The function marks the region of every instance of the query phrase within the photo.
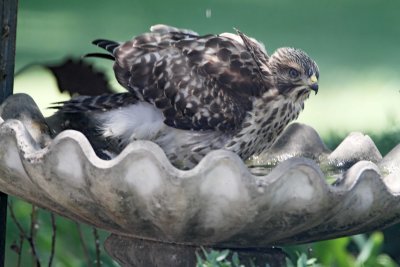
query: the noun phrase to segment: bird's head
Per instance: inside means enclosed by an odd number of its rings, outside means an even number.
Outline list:
[[[269,60],[269,65],[275,80],[276,86],[280,93],[286,95],[308,96],[310,91],[313,90],[316,94],[318,91],[319,70],[317,65],[306,53],[301,50],[293,48],[284,47],[277,50],[272,54]]]

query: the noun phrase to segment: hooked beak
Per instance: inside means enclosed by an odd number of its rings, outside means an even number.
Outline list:
[[[309,88],[315,92],[315,96],[318,92],[318,80],[315,74],[314,74],[309,78],[308,82],[309,86]]]

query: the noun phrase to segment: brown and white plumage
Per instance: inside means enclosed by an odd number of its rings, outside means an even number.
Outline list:
[[[222,148],[232,150],[244,159],[269,147],[287,124],[298,116],[303,107],[303,102],[309,96],[310,90],[318,91],[317,79],[319,75],[317,65],[301,50],[290,48],[281,48],[269,57],[261,44],[241,33],[200,36],[195,32],[157,24],[151,28],[151,32],[140,35],[125,43],[102,40],[98,40],[93,43],[111,52],[115,60],[114,69],[117,80],[129,92],[116,95],[77,98],[63,104],[57,114],[66,118],[70,116],[83,116],[93,122],[96,140],[117,140],[121,150],[130,141],[140,139],[151,140],[159,144],[165,151],[168,157],[178,166],[193,167],[209,150]],[[69,120],[69,126],[64,128],[77,128]]]

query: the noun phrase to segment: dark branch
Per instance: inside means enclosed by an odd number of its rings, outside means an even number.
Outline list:
[[[56,223],[55,216],[54,214],[50,212],[51,221],[52,229],[51,249],[50,258],[49,257],[49,262],[48,266],[51,267],[52,265],[53,260],[55,253],[56,235],[57,228],[56,227]]]
[[[93,228],[93,234],[95,243],[96,255],[96,266],[99,267],[101,266],[101,262],[100,255],[101,253],[100,248],[100,244],[98,232],[96,228]]]
[[[27,234],[19,222],[16,217],[13,209],[11,204],[9,202],[8,205],[10,213],[11,218],[17,227],[19,231],[21,237],[26,240],[29,244],[31,248],[32,254],[37,267],[40,267],[40,261],[36,251],[35,245],[33,241],[32,235],[30,236],[27,235]],[[36,207],[32,206],[32,213],[34,212],[35,208]],[[32,220],[31,221],[31,235],[32,233]],[[32,219],[32,214],[31,213],[31,217]]]
[[[41,266],[39,258],[37,252],[35,243],[35,239],[37,230],[37,207],[34,205],[32,205],[31,220],[30,231],[30,235],[28,239],[29,243],[31,247],[33,258],[36,263],[36,266],[39,267]]]

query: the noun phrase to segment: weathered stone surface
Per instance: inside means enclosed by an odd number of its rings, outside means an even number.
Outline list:
[[[359,161],[362,160],[370,161],[376,163],[382,160],[382,156],[374,143],[370,137],[361,133],[357,132],[353,132],[344,139],[341,143],[328,157],[328,161],[332,162],[336,166],[347,168]]]
[[[270,164],[279,161],[283,161],[289,158],[296,157],[304,157],[318,160],[322,157],[326,157],[330,152],[329,150],[323,142],[317,132],[311,127],[307,125],[298,123],[291,123],[284,131],[280,137],[271,148],[260,155],[252,159],[257,165]]]
[[[398,145],[390,151],[383,159],[379,164],[380,169],[382,170],[384,182],[388,185],[390,191],[394,194],[400,194],[400,145]]]
[[[37,106],[33,99],[29,95],[25,94],[16,94],[10,96],[0,107],[1,120],[6,120],[15,119],[21,121],[25,126],[31,136],[39,145],[43,147],[47,145],[50,140],[51,133],[49,128],[44,117]]]
[[[132,143],[117,158],[107,161],[98,158],[87,140],[81,133],[74,131],[64,131],[44,146],[40,138],[32,137],[29,120],[0,120],[0,191],[17,196],[62,215],[109,231],[122,236],[197,246],[242,248],[251,247],[267,247],[272,245],[300,243],[365,232],[390,225],[400,221],[399,181],[398,183],[400,154],[398,146],[382,160],[372,141],[360,134],[350,136],[331,155],[314,132],[307,126],[295,125],[290,128],[269,156],[273,158],[275,153],[280,157],[292,149],[298,157],[290,158],[281,162],[266,175],[254,176],[239,157],[227,151],[215,151],[209,154],[192,170],[184,171],[174,168],[159,147],[151,142],[139,141]],[[326,182],[326,176],[316,161],[303,157],[311,152],[315,154],[312,159],[324,154],[331,160],[352,161],[350,169],[341,168],[338,181],[333,186]],[[300,145],[296,145],[296,140],[302,140]],[[290,133],[298,137],[290,137]]]

